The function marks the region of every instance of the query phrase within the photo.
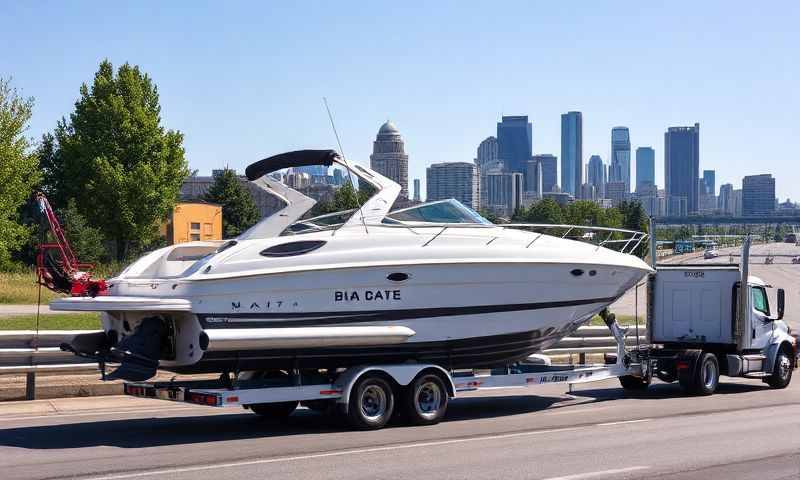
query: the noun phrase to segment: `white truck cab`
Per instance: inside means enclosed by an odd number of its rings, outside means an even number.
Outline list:
[[[648,354],[652,373],[666,382],[678,380],[686,392],[698,394],[711,394],[716,388],[720,375],[760,378],[774,388],[785,388],[790,382],[797,355],[797,343],[788,325],[783,321],[785,298],[784,289],[778,289],[776,307],[771,308],[768,292],[772,287],[759,278],[748,275],[749,237],[743,246],[742,264],[657,265],[648,282],[648,305],[647,314],[649,345]],[[742,279],[747,279],[745,291],[741,290]]]

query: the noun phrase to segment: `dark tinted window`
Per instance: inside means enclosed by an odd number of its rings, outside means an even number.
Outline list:
[[[296,242],[290,242],[277,245],[268,248],[260,252],[261,255],[269,257],[277,257],[292,256],[304,254],[320,248],[327,242],[323,241],[298,241]]]

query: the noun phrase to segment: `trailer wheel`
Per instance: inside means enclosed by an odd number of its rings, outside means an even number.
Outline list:
[[[439,423],[446,413],[449,398],[445,384],[437,374],[422,374],[403,390],[403,413],[406,420],[413,425],[433,425]]]
[[[685,373],[679,374],[679,382],[684,391],[690,394],[699,395],[710,395],[714,393],[718,385],[720,373],[719,364],[715,355],[710,353],[704,353],[700,357],[697,363],[697,367],[693,373],[688,369],[684,370]]]
[[[347,407],[347,418],[350,425],[354,428],[361,430],[375,430],[384,427],[393,415],[395,401],[393,389],[389,382],[377,374],[365,373],[352,388]]]
[[[764,380],[771,388],[780,389],[787,387],[791,381],[792,375],[792,361],[785,349],[781,349],[777,354],[772,374]]]
[[[256,414],[267,419],[276,420],[281,420],[285,419],[293,413],[297,407],[299,402],[295,401],[291,401],[287,402],[265,403],[257,404],[253,404],[246,406]]]
[[[625,390],[636,391],[641,391],[645,390],[649,387],[650,383],[649,378],[642,378],[631,375],[625,375],[619,377],[620,384]]]

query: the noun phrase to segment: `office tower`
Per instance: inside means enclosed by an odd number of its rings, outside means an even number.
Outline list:
[[[516,209],[522,206],[523,188],[524,179],[521,173],[492,172],[486,175],[487,205],[484,207],[498,215],[509,217],[514,213]]]
[[[631,191],[630,172],[630,162],[631,150],[629,129],[626,127],[613,127],[611,134],[611,156],[609,168],[608,182],[623,182],[627,193]]]
[[[309,175],[309,177],[314,177],[327,176],[328,167],[323,165],[309,165],[311,166],[292,167],[292,171],[295,173],[304,173]]]
[[[479,145],[477,149],[477,156],[475,161],[479,168],[483,169],[485,167],[490,166],[498,161],[499,157],[498,144],[497,137],[491,136],[483,140]]]
[[[637,200],[641,203],[648,216],[654,217],[662,215],[659,209],[659,198],[657,185],[648,181],[646,181],[638,185],[636,196]],[[637,173],[638,171],[638,150],[637,152]],[[637,175],[637,184],[638,182],[638,173]]]
[[[505,171],[522,173],[525,171],[526,163],[532,156],[532,125],[528,120],[528,116],[503,116],[502,121],[497,123],[498,156],[505,166]]]
[[[595,187],[595,191],[598,198],[604,198],[604,189],[606,181],[606,169],[599,155],[592,155],[587,165],[587,182]]]
[[[734,217],[741,217],[743,214],[743,197],[741,189],[735,189],[733,192]]]
[[[584,200],[588,200],[593,201],[597,199],[597,192],[595,187],[593,184],[585,183],[581,185],[579,199]]]
[[[562,192],[566,192],[578,197],[580,193],[581,186],[583,182],[582,143],[582,116],[581,112],[572,111],[561,115],[561,186]]]
[[[403,198],[408,198],[408,157],[404,150],[404,142],[398,129],[391,121],[387,121],[380,128],[373,146],[373,153],[370,157],[371,165],[372,169],[397,183],[401,186],[400,196]]]
[[[413,181],[413,200],[417,202],[420,202],[421,197],[420,186],[420,179],[416,177]]]
[[[720,189],[718,201],[718,207],[721,211],[723,215],[733,216],[735,211],[734,207],[733,188],[733,184],[727,183],[720,186]]]
[[[766,215],[774,213],[775,209],[775,180],[771,174],[763,174],[759,175],[745,176],[742,182],[742,212],[743,216]]]
[[[609,181],[606,185],[606,198],[610,199],[613,207],[617,207],[622,201],[627,201],[629,197],[629,193],[626,185],[624,181]]]
[[[715,170],[703,170],[703,175],[702,179],[704,188],[704,193],[712,195],[716,195],[715,178]]]
[[[543,192],[543,188],[542,165],[538,160],[532,159],[527,162],[525,177],[525,185],[524,192],[535,194],[535,198],[540,198]]]
[[[551,192],[554,191],[558,181],[557,178],[557,157],[551,154],[539,154],[533,156],[532,159],[541,164],[542,185],[543,193]]]
[[[699,174],[699,122],[692,127],[669,127],[665,135],[665,147],[664,151],[665,165],[665,186],[668,199],[683,197],[686,202],[686,210],[687,214],[697,213],[699,206],[698,184]],[[678,201],[669,200],[670,208],[675,205],[683,212],[682,204]],[[678,212],[668,211],[669,216],[679,216]]]
[[[446,162],[433,164],[427,168],[427,201],[443,200],[453,198],[474,210],[479,210],[479,185],[478,168],[474,163],[466,162]]]
[[[653,147],[640,147],[636,149],[636,188],[637,192],[643,184],[655,185],[655,155]]]

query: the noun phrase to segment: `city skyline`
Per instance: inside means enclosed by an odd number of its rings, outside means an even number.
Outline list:
[[[320,98],[328,98],[346,154],[351,160],[368,166],[376,125],[389,117],[402,128],[409,157],[409,178],[422,178],[430,163],[473,160],[477,142],[494,133],[496,121],[504,115],[527,115],[533,124],[533,154],[560,154],[560,115],[571,110],[583,111],[583,163],[593,154],[610,161],[609,132],[613,126],[624,125],[630,128],[631,147],[652,146],[656,151],[656,179],[663,178],[663,132],[670,126],[702,123],[701,169],[717,170],[716,183],[740,185],[743,176],[773,173],[778,198],[800,200],[800,174],[793,167],[796,155],[786,144],[796,133],[800,99],[793,82],[800,74],[793,52],[800,39],[796,26],[800,5],[789,1],[769,10],[753,4],[691,3],[691,17],[677,4],[582,5],[580,15],[563,5],[516,3],[498,12],[487,25],[483,7],[443,2],[426,6],[424,18],[413,6],[391,6],[392,21],[405,26],[387,33],[384,25],[387,12],[322,4],[313,9],[255,3],[238,11],[210,5],[159,5],[157,18],[148,5],[129,5],[114,12],[92,7],[79,12],[65,4],[52,4],[45,10],[34,4],[13,3],[4,10],[7,27],[0,35],[1,76],[13,76],[13,86],[36,99],[29,135],[37,140],[72,111],[82,82],[90,82],[100,59],[139,65],[159,87],[164,126],[184,132],[188,162],[203,175],[226,164],[241,171],[248,164],[275,153],[307,147],[338,148]],[[45,60],[58,75],[41,75]],[[272,29],[260,28],[266,20],[280,18]],[[610,31],[605,27],[611,20],[621,27]],[[173,28],[177,22],[190,27],[188,31]],[[564,36],[575,39],[567,43],[553,41]],[[758,36],[740,35],[756,28]],[[506,74],[513,64],[515,76]]]

